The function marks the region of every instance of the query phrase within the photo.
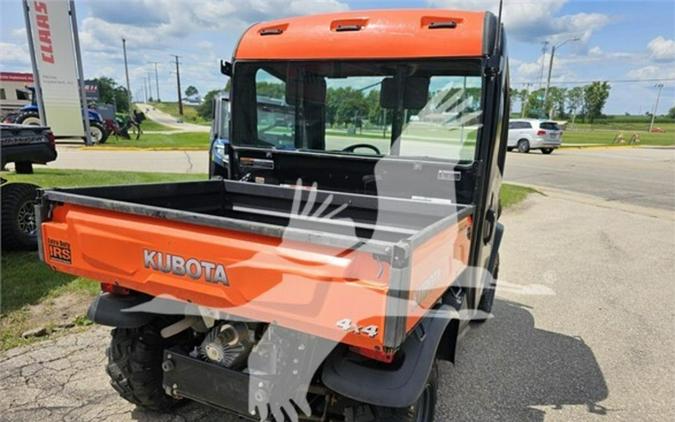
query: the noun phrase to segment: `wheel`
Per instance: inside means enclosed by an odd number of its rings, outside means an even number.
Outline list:
[[[499,266],[499,255],[498,255],[492,275],[492,280],[489,287],[483,290],[478,306],[478,310],[482,312],[487,315],[491,313],[495,297],[496,288],[496,284],[498,280]],[[478,323],[482,323],[488,320],[487,316],[484,318],[474,318],[473,321]]]
[[[33,111],[26,112],[20,113],[16,119],[16,123],[19,124],[38,126],[42,124],[38,113]]]
[[[1,187],[2,213],[1,211],[2,223],[2,246],[3,250],[37,250],[37,230],[34,207],[37,193],[37,186],[31,184],[17,183],[9,183]]]
[[[530,150],[530,146],[529,141],[525,139],[522,139],[518,141],[517,146],[519,152],[524,153],[528,153]]]
[[[552,148],[542,148],[541,151],[543,154],[548,155],[552,153],[554,149]]]
[[[15,172],[18,174],[32,174],[33,172],[33,167],[31,162],[25,161],[21,161],[23,162],[15,162]]]
[[[425,388],[418,400],[414,405],[406,408],[387,408],[364,404],[345,409],[345,421],[354,422],[430,422],[434,420],[435,407],[437,399],[438,379],[438,370],[435,362]]]
[[[164,349],[171,346],[169,340],[161,337],[159,324],[153,322],[142,327],[133,329],[114,328],[112,332],[112,338],[110,346],[107,351],[108,359],[106,371],[110,378],[113,387],[122,398],[140,407],[158,411],[166,411],[184,403],[184,400],[179,400],[165,394],[162,384],[163,373],[161,368]]]
[[[101,124],[96,122],[90,122],[89,125],[91,137],[93,142],[97,144],[101,144],[105,143],[107,139],[109,134]]]

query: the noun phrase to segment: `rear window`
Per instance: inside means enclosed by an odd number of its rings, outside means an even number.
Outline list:
[[[531,124],[529,122],[515,121],[516,122],[511,122],[509,125],[509,129],[523,129],[532,128]]]
[[[553,130],[557,131],[561,129],[560,128],[555,122],[543,122],[540,124],[540,128],[542,129],[549,130]]]

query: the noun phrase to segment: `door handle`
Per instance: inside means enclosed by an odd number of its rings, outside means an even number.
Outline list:
[[[483,238],[484,244],[487,244],[491,239],[493,235],[496,224],[496,214],[494,210],[490,209],[486,213],[485,218],[484,233]]]

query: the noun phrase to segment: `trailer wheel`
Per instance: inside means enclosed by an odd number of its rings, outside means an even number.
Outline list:
[[[169,410],[185,402],[166,395],[162,386],[163,373],[161,367],[164,349],[170,346],[169,342],[160,335],[160,327],[154,322],[138,328],[131,329],[115,328],[112,332],[112,338],[110,346],[107,351],[108,359],[106,370],[110,378],[112,386],[122,398],[140,407],[158,411],[164,411]]]
[[[2,223],[2,246],[3,250],[33,250],[37,249],[37,231],[34,206],[37,193],[37,186],[31,184],[19,183],[10,183],[2,186],[1,191],[1,195],[2,207],[1,211]]]
[[[495,297],[496,288],[496,284],[498,279],[499,267],[499,256],[498,254],[492,276],[493,280],[488,288],[484,289],[478,306],[478,310],[483,312],[485,316],[491,313]],[[487,317],[483,318],[474,318],[473,321],[478,323],[482,323],[487,321]]]
[[[430,422],[434,420],[435,407],[437,399],[438,379],[438,369],[435,362],[425,388],[417,402],[412,406],[405,408],[391,408],[374,406],[365,404],[348,408],[345,410],[345,421],[352,422]]]

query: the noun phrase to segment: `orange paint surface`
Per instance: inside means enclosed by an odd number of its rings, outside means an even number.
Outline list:
[[[297,59],[301,60],[324,59],[379,59],[457,57],[479,57],[483,55],[483,46],[485,13],[429,9],[404,9],[363,11],[296,17],[257,24],[248,29],[242,38],[235,53],[235,60]],[[453,28],[445,27],[430,29],[430,25],[451,21],[457,25]]]

